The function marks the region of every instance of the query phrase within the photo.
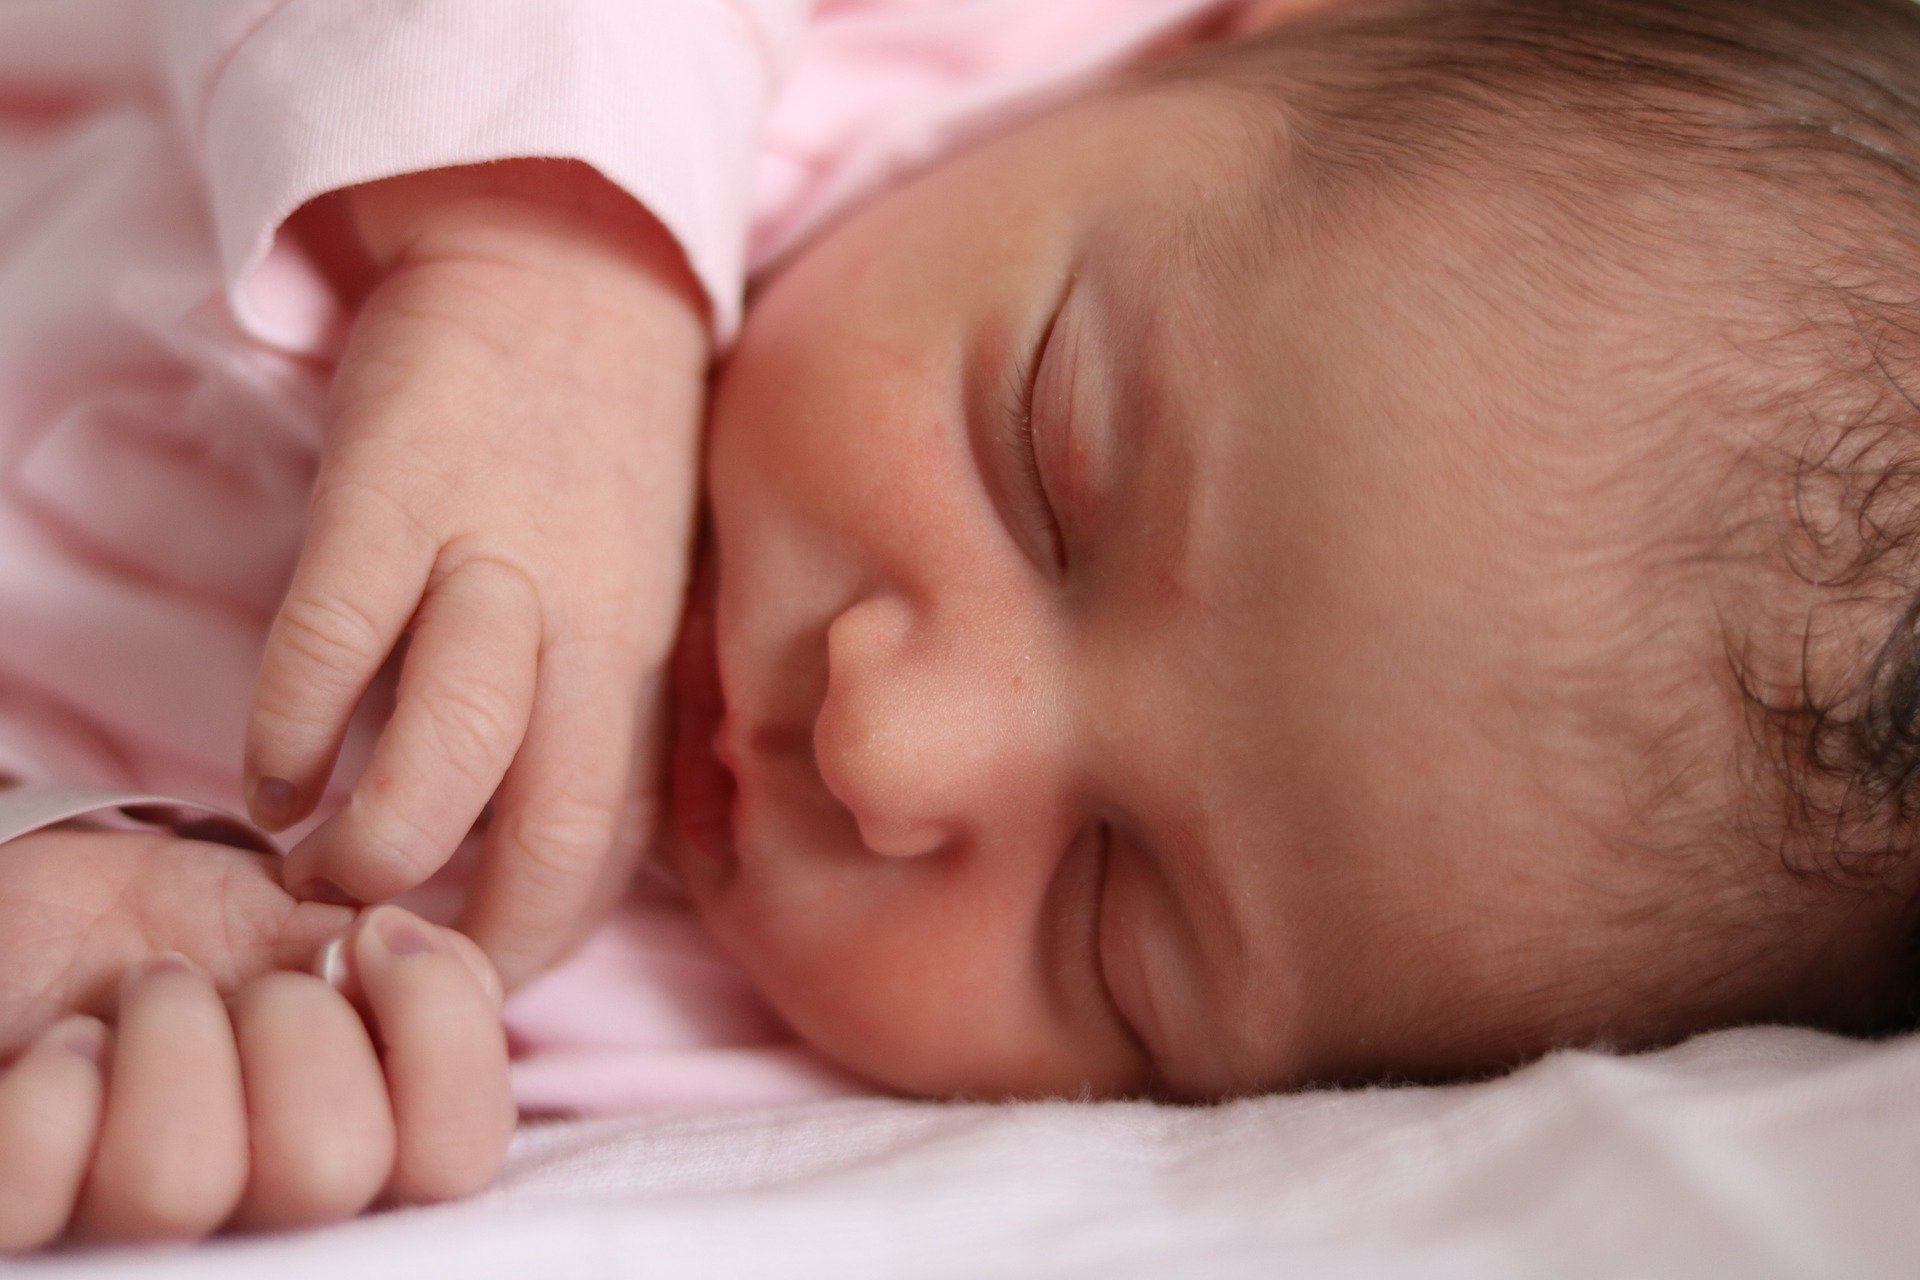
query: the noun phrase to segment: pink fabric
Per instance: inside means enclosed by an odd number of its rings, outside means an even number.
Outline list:
[[[366,0],[10,0],[0,8],[0,620],[0,777],[172,793],[237,810],[243,718],[265,630],[298,550],[329,368],[347,323],[317,264],[281,226],[319,193],[397,173],[519,155],[583,159],[645,203],[678,238],[712,301],[718,338],[733,334],[746,278],[896,174],[1219,10],[1226,0]],[[510,1006],[524,1103],[536,1109],[736,1105],[844,1091],[853,1086],[800,1050],[715,955],[672,893],[651,886],[572,963],[529,989]],[[337,777],[356,777],[383,709],[376,695],[356,721]]]

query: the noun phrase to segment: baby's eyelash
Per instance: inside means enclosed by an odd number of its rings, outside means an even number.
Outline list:
[[[1088,914],[1090,921],[1090,955],[1101,992],[1113,1017],[1143,1052],[1151,1056],[1138,1030],[1123,1011],[1114,995],[1108,974],[1101,942],[1102,925],[1108,891],[1107,887],[1113,853],[1113,835],[1111,823],[1103,819],[1096,822],[1094,838],[1097,844],[1096,865],[1092,880],[1092,904]]]
[[[1056,569],[1065,568],[1065,541],[1063,531],[1047,491],[1037,454],[1033,409],[1038,379],[1062,306],[1057,306],[1033,348],[1025,353],[1009,374],[1008,401],[1011,407],[1002,435],[1005,444],[1022,473],[1023,482],[1016,500],[1045,528]]]

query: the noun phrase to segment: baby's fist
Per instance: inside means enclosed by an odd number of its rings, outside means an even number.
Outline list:
[[[90,1018],[69,1019],[47,1030],[0,1078],[0,1253],[36,1249],[60,1237],[125,1243],[196,1239],[223,1227],[272,1228],[319,1225],[353,1216],[378,1199],[400,1202],[438,1201],[479,1191],[497,1172],[514,1125],[497,978],[473,943],[387,906],[365,914],[319,961],[329,978],[278,970],[244,983],[225,1001],[205,973],[178,955],[163,956],[127,976],[113,1030]]]

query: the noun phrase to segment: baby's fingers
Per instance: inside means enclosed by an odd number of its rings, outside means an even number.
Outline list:
[[[381,1066],[359,1013],[318,977],[278,971],[255,980],[232,997],[230,1009],[242,1063],[253,1161],[247,1191],[232,1225],[255,1228],[285,1228],[338,1222],[361,1212],[380,1192],[394,1163],[395,1133]]]
[[[584,932],[612,889],[621,888],[640,852],[643,838],[636,832],[634,770],[643,702],[638,658],[609,645],[551,645],[539,673],[539,695],[524,743],[501,788],[486,835],[481,875],[475,879],[460,926],[488,952],[511,987],[538,973]]]
[[[312,881],[326,879],[360,901],[379,902],[418,886],[443,865],[478,818],[519,747],[532,707],[541,631],[540,606],[532,584],[523,572],[494,560],[472,559],[458,564],[428,588],[398,684],[395,709],[349,802],[305,839],[284,864],[285,884],[298,895]]]
[[[477,1192],[490,1183],[501,1165],[517,1119],[509,1087],[507,1049],[500,1013],[499,986],[480,950],[454,931],[434,927],[398,907],[384,906],[367,913],[353,938],[353,974],[380,1039],[398,1146],[387,1196],[402,1203],[441,1201]]]
[[[252,815],[259,824],[275,832],[305,817],[318,801],[332,771],[351,714],[415,612],[438,551],[434,542],[390,497],[364,484],[339,484],[316,492],[308,535],[285,600],[270,629],[253,698],[245,745],[246,794]]]
[[[0,1078],[0,1255],[34,1250],[53,1242],[65,1229],[91,1157],[100,1122],[104,1092],[100,1063],[109,1039],[105,1026],[93,1018],[76,1016],[53,1025]]]
[[[182,957],[166,955],[129,979],[123,990],[99,1140],[75,1220],[77,1234],[92,1239],[127,1242],[195,1239],[216,1231],[238,1205],[248,1176],[249,1152],[238,1058],[226,1008],[210,980]]]

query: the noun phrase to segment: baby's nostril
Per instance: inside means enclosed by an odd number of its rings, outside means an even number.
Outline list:
[[[814,734],[803,726],[784,724],[766,724],[755,727],[747,736],[746,748],[749,753],[758,758],[781,759],[796,757],[811,758],[815,751]],[[719,749],[722,760],[732,766],[725,744],[720,742]]]
[[[816,771],[828,795],[849,813],[867,850],[884,856],[911,857],[936,849],[942,837],[936,826],[921,820],[915,809],[919,799],[904,788],[904,780],[893,771],[886,745],[842,720],[840,710],[829,704],[817,722],[810,744]]]
[[[902,596],[882,593],[861,599],[836,616],[826,629],[826,677],[823,699],[811,730],[809,746],[816,770],[827,791],[851,816],[867,849],[885,857],[914,857],[938,850],[947,838],[936,796],[943,743],[938,733],[928,733],[925,701],[929,687],[910,643],[913,612]]]

